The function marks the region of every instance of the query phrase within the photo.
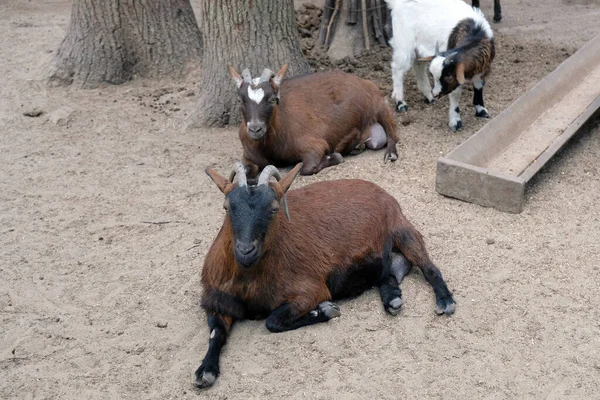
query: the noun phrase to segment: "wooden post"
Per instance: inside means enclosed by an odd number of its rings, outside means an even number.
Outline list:
[[[362,14],[362,20],[363,32],[365,44],[365,49],[370,52],[370,43],[369,34],[367,26],[368,21],[367,20],[367,9],[366,0],[361,0]]]
[[[327,27],[326,35],[325,40],[325,45],[326,49],[329,45],[329,41],[331,32],[331,29],[335,21],[336,15],[337,15],[340,8],[341,8],[341,4],[342,0],[335,0],[335,8],[332,13],[331,18]]]
[[[318,43],[322,45],[326,45],[326,36],[328,32],[329,32],[327,28],[329,24],[334,8],[336,0],[326,0],[324,7],[320,28]]]
[[[350,25],[355,25],[357,22],[358,1],[359,0],[349,0],[349,9],[348,22],[346,22]]]

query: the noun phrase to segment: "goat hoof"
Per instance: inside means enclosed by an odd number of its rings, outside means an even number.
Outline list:
[[[455,312],[456,304],[453,299],[451,295],[448,296],[439,298],[436,303],[435,313],[438,315],[447,314],[445,315],[450,315],[454,313]]]
[[[406,112],[408,111],[408,107],[407,104],[401,101],[397,101],[396,105],[396,109],[397,111],[403,113],[401,112]]]
[[[495,23],[497,23],[501,22],[502,18],[502,16],[493,16],[495,17],[493,19]]]
[[[340,316],[341,314],[340,308],[335,303],[327,301],[320,303],[317,308],[320,314],[326,317],[326,321]]]
[[[430,98],[425,98],[424,101],[426,104],[432,104],[436,103],[436,99],[435,98],[429,99]]]
[[[344,162],[344,159],[342,155],[338,152],[333,152],[327,156],[331,164],[329,165],[336,165]]]
[[[488,112],[485,108],[483,108],[479,110],[476,110],[476,112],[475,116],[481,118],[490,118],[490,114]]]
[[[363,153],[366,148],[366,144],[363,143],[356,146],[350,153],[350,155],[357,155]]]
[[[198,388],[203,389],[201,388],[206,388],[214,385],[218,375],[218,371],[207,371],[203,364],[195,371],[195,378],[194,385]]]
[[[390,161],[395,162],[393,161],[397,161],[398,157],[398,155],[394,153],[389,152],[385,152],[387,153],[384,156],[384,162]]]
[[[393,298],[395,299],[390,300],[388,304],[385,308],[387,312],[393,316],[395,316],[399,314],[401,310],[403,303],[402,299],[399,297]]]
[[[449,125],[451,130],[454,132],[456,132],[462,129],[463,125],[461,120],[457,120],[455,124],[451,124]]]

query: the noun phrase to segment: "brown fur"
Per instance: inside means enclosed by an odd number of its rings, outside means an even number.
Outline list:
[[[495,57],[495,46],[493,38],[484,37],[476,39],[476,42],[470,45],[466,45],[475,38],[470,37],[472,26],[472,20],[466,18],[456,26],[449,37],[447,51],[464,46],[464,50],[458,52],[456,62],[464,72],[464,78],[471,79],[474,75],[481,74],[483,78],[491,71],[491,64]]]
[[[274,108],[267,133],[263,139],[256,141],[247,136],[246,121],[242,120],[239,135],[244,151],[242,162],[248,167],[248,176],[253,177],[267,165],[285,166],[302,161],[304,165],[301,173],[305,175],[316,173],[326,165],[320,165],[327,154],[337,152],[343,155],[348,154],[366,141],[370,134],[369,127],[375,123],[380,123],[388,136],[388,143],[386,151],[396,154],[396,145],[398,138],[394,121],[390,110],[386,104],[382,93],[374,83],[343,72],[322,72],[282,81],[280,89],[280,104]]]
[[[324,301],[331,300],[331,295],[326,284],[327,277],[334,270],[347,268],[358,264],[369,256],[382,256],[386,242],[399,231],[409,231],[416,242],[407,247],[396,237],[394,247],[403,249],[408,260],[417,265],[426,265],[430,262],[420,235],[404,216],[396,200],[375,184],[360,180],[341,180],[316,183],[287,193],[291,217],[290,222],[280,213],[270,228],[265,243],[265,254],[258,265],[248,270],[240,269],[233,256],[233,234],[230,221],[226,218],[220,231],[206,256],[202,273],[202,281],[205,291],[202,304],[210,312],[218,312],[212,304],[211,297],[214,291],[224,292],[238,299],[261,317],[286,302],[294,302],[300,315],[307,313]]]
[[[374,285],[378,286],[382,301],[387,312],[395,316],[401,309],[401,292],[398,286],[412,265],[419,267],[432,287],[436,297],[435,313],[450,315],[455,311],[455,303],[440,272],[429,258],[421,235],[404,216],[397,201],[376,184],[361,180],[344,180],[320,182],[286,193],[301,167],[301,163],[283,178],[274,175],[280,181],[268,184],[276,192],[263,199],[263,204],[287,195],[291,220],[286,219],[280,207],[270,216],[268,226],[261,226],[262,249],[249,267],[238,265],[234,251],[234,235],[231,217],[239,224],[239,215],[231,216],[232,209],[228,212],[221,229],[206,256],[202,272],[203,293],[201,303],[207,315],[207,321],[211,331],[207,353],[195,374],[195,385],[201,388],[212,386],[219,374],[219,358],[231,327],[236,320],[266,318],[266,328],[273,332],[282,332],[326,321],[340,315],[339,308],[329,300],[357,295]],[[209,167],[206,172],[231,201],[252,201],[251,195],[266,195],[262,188],[245,188],[243,177],[237,189],[225,178]],[[236,226],[236,235],[243,226]],[[235,169],[243,171],[243,167],[236,165]],[[240,195],[249,196],[241,200]]]

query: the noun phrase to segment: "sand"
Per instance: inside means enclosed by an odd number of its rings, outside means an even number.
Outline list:
[[[209,332],[198,304],[201,292],[200,273],[204,257],[223,220],[222,195],[203,172],[207,164],[226,172],[241,153],[235,127],[189,131],[182,128],[196,101],[196,75],[183,82],[134,81],[125,85],[84,91],[77,88],[48,89],[42,82],[68,23],[71,2],[61,0],[40,2],[20,0],[0,3],[0,383],[0,399],[216,399],[592,399],[600,390],[600,298],[597,294],[600,277],[600,214],[597,207],[600,189],[600,131],[577,138],[535,178],[522,214],[507,214],[439,196],[434,189],[436,161],[486,123],[475,119],[468,90],[460,101],[465,129],[454,135],[447,127],[447,101],[424,105],[411,77],[407,85],[408,116],[397,117],[400,131],[399,162],[383,164],[383,152],[366,152],[313,177],[297,179],[294,188],[325,179],[360,178],[375,181],[400,201],[406,215],[423,233],[431,256],[439,266],[457,300],[457,313],[450,318],[434,316],[434,295],[419,273],[411,273],[402,284],[405,307],[397,318],[385,315],[376,290],[340,303],[342,316],[331,322],[281,334],[270,334],[261,320],[236,324],[222,357],[220,378],[213,388],[199,393],[192,386],[193,374],[206,351]],[[548,0],[542,8],[536,1],[502,0],[504,20],[497,28],[498,56],[485,90],[486,106],[495,116],[600,30],[598,2]],[[358,65],[357,74],[368,69],[381,87],[391,87],[387,61],[381,71]],[[491,16],[491,1],[482,1],[485,14]],[[22,114],[36,110],[44,112],[35,118]]]

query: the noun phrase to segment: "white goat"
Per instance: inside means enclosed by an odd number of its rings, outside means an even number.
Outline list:
[[[429,103],[441,95],[450,94],[449,126],[454,131],[462,128],[459,106],[460,97],[465,79],[470,79],[474,86],[474,104],[477,117],[490,117],[484,106],[483,97],[484,78],[490,70],[490,66],[495,54],[493,32],[488,22],[479,9],[473,8],[461,0],[386,0],[391,11],[392,18],[393,36],[390,43],[393,49],[392,68],[393,91],[392,98],[396,103],[396,109],[400,112],[408,111],[408,107],[404,100],[404,75],[411,66],[416,76],[418,89]],[[432,61],[429,68],[434,80],[433,91],[426,72],[426,61]]]

